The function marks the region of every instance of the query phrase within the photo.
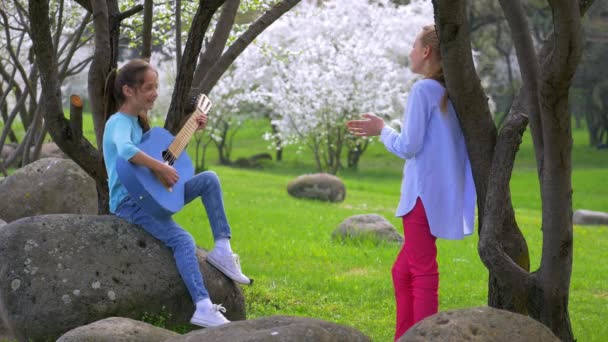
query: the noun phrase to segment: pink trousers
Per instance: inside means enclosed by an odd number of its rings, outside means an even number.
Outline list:
[[[392,268],[392,275],[396,301],[396,323],[395,340],[399,339],[412,325],[428,316],[435,314],[438,310],[438,293],[439,277],[437,261],[436,237],[432,236],[422,201],[418,198],[414,207],[409,213],[402,217],[404,229],[405,242]]]

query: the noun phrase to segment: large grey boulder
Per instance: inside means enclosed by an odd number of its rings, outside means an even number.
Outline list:
[[[235,342],[263,342],[267,341],[296,342],[369,342],[370,338],[353,328],[321,320],[302,317],[278,316],[272,316],[248,321],[234,322],[214,328],[194,331],[179,337],[172,338],[166,342],[222,342],[226,341]]]
[[[3,162],[10,158],[10,156],[14,153],[16,149],[16,145],[14,144],[8,143],[10,144],[5,144],[3,145],[1,150],[0,151],[0,160]]]
[[[61,336],[56,342],[157,342],[162,342],[174,337],[180,336],[180,334],[145,323],[127,318],[117,317],[110,317],[72,330]]]
[[[9,334],[19,339],[36,341],[54,339],[69,330],[107,317],[118,316],[139,320],[145,315],[167,317],[167,328],[187,324],[194,310],[194,305],[176,269],[174,258],[169,249],[142,229],[114,216],[63,215],[27,217],[10,223],[0,229],[0,316]],[[240,288],[233,282],[205,261],[206,253],[199,248],[199,264],[213,302],[222,304],[227,308],[226,316],[231,320],[245,320],[244,298]]]
[[[40,154],[38,159],[51,158],[66,158],[66,156],[64,152],[53,142],[48,142],[50,143],[44,143],[41,147]],[[33,153],[35,147],[30,148],[31,152],[32,153]]]
[[[341,240],[356,239],[370,239],[378,241],[394,242],[399,243],[403,243],[403,237],[399,235],[393,225],[383,217],[377,214],[365,214],[352,216],[342,221],[332,234],[332,238]]]
[[[588,210],[576,210],[573,215],[573,224],[582,225],[608,225],[608,213]]]
[[[440,342],[465,341],[519,342],[556,342],[561,341],[545,325],[527,316],[489,307],[475,307],[464,309],[447,311],[438,313],[419,322],[407,331],[398,341],[403,342],[425,342],[429,341]]]
[[[47,158],[39,160],[19,169],[0,183],[0,194],[2,194],[2,201],[0,201],[0,217],[8,222],[24,217],[48,214],[62,213],[83,214],[97,214],[98,210],[96,186],[95,181],[74,162],[68,159]]]
[[[333,175],[325,173],[318,173],[314,174],[309,174],[300,176],[293,180],[288,185],[287,190],[290,195],[297,198],[303,198],[334,202],[342,202],[345,198],[345,186],[341,179]]]

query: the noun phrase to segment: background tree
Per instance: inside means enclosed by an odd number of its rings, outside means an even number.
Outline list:
[[[568,108],[568,92],[582,51],[581,18],[593,1],[549,1],[552,13],[553,32],[538,52],[534,48],[531,30],[522,4],[519,0],[499,1],[510,28],[520,67],[522,87],[510,110],[509,117],[498,135],[487,105],[487,99],[475,70],[470,49],[471,40],[465,1],[434,0],[436,22],[439,32],[448,89],[459,114],[471,160],[477,192],[480,234],[479,249],[482,260],[490,272],[489,291],[489,305],[527,314],[545,324],[563,341],[574,341],[568,314],[568,298],[572,261],[572,214],[571,151],[572,141]],[[539,269],[530,273],[527,246],[516,223],[508,186],[516,151],[529,118],[534,145],[543,211],[542,224],[543,237],[542,258]]]
[[[353,137],[346,132],[344,123],[365,111],[373,111],[388,118],[401,118],[404,98],[413,79],[406,65],[406,53],[417,35],[414,28],[428,22],[431,14],[431,3],[418,1],[404,7],[397,7],[388,1],[378,1],[371,3],[366,0],[349,1],[333,0],[317,4],[313,2],[302,3],[296,12],[287,15],[259,38],[254,47],[250,48],[236,64],[236,69],[249,69],[254,65],[258,65],[258,72],[247,77],[252,88],[248,91],[265,108],[270,107],[271,123],[275,131],[265,136],[276,148],[292,144],[303,146],[312,152],[318,170],[334,174],[344,166],[355,168],[368,143],[367,139]],[[243,87],[242,83],[233,81],[233,86]]]
[[[205,1],[201,0],[191,21],[187,39],[177,73],[177,79],[165,125],[173,133],[177,132],[186,114],[186,108],[192,96],[200,92],[209,93],[220,77],[251,42],[258,35],[278,18],[294,6],[300,0],[264,1],[247,1],[245,5],[268,9],[235,40],[228,44],[229,33],[234,25],[234,18],[241,1],[237,0],[219,0]],[[61,80],[58,76],[58,59],[53,53],[57,47],[51,38],[51,12],[47,1],[30,0],[27,11],[29,22],[36,23],[31,30],[31,37],[37,65],[40,71],[42,94],[45,100],[45,110],[44,117],[53,139],[62,150],[96,180],[99,198],[99,207],[101,212],[108,212],[108,193],[105,170],[100,151],[82,136],[73,130],[63,112],[62,101]],[[104,87],[107,76],[112,69],[117,67],[120,48],[120,29],[122,21],[143,9],[140,5],[121,11],[117,0],[76,0],[81,6],[91,13],[93,19],[94,47],[93,59],[89,69],[88,89],[91,109],[96,135],[97,146],[101,146],[101,142],[104,125]],[[211,29],[212,18],[222,5],[220,17]],[[203,41],[207,33],[211,36],[209,44],[203,49]]]
[[[574,80],[572,113],[580,126],[583,119],[589,132],[590,145],[595,147],[602,148],[608,147],[608,80],[608,71],[603,66],[608,57],[608,1],[598,1],[594,6],[593,10],[588,12],[588,17],[584,24],[585,32],[584,50],[581,65],[577,71]]]
[[[47,124],[44,118],[44,103],[38,87],[40,76],[31,48],[30,40],[31,24],[28,20],[26,7],[22,1],[11,1],[0,4],[0,47],[7,52],[0,57],[0,111],[2,116],[3,128],[0,137],[0,151],[8,141],[15,146],[11,153],[2,163],[3,169],[12,165],[21,166],[37,159],[43,142],[47,134]],[[90,63],[91,57],[76,57],[76,51],[84,46],[91,38],[91,34],[86,32],[86,28],[90,21],[90,14],[83,14],[71,6],[66,5],[64,1],[50,1],[51,17],[49,19],[52,30],[50,36],[54,46],[53,53],[57,63],[57,78],[62,81],[82,71]],[[25,129],[25,136],[21,139],[12,131],[12,125],[17,119]],[[13,106],[9,112],[9,101]]]

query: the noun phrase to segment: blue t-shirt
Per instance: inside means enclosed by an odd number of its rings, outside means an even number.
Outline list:
[[[108,181],[110,200],[110,212],[115,213],[118,205],[128,194],[127,190],[119,180],[116,169],[116,160],[118,156],[125,160],[129,160],[140,151],[136,145],[141,142],[143,131],[138,122],[137,116],[117,112],[108,119],[105,126],[103,137],[103,153],[105,165],[108,176]]]

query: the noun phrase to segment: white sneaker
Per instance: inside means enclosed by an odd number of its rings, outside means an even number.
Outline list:
[[[236,282],[241,284],[250,285],[253,283],[253,280],[244,275],[241,270],[239,258],[237,254],[230,253],[226,253],[222,252],[215,247],[207,256],[207,260],[211,265],[215,267],[227,276]]]
[[[231,322],[222,315],[227,310],[221,305],[212,304],[210,308],[204,309],[197,309],[191,318],[190,323],[199,326],[208,328],[217,326]]]

